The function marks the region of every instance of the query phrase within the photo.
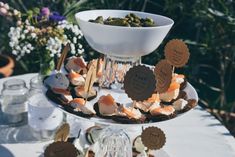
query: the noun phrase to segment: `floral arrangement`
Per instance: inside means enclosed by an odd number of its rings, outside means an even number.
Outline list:
[[[10,30],[8,34],[9,38],[9,45],[12,51],[12,53],[18,61],[27,60],[30,58],[30,60],[35,62],[35,64],[40,64],[41,73],[44,75],[48,74],[50,71],[54,69],[54,62],[56,58],[60,57],[60,54],[64,46],[68,43],[70,44],[71,51],[69,52],[73,55],[81,55],[84,51],[82,43],[82,34],[78,26],[71,23],[67,21],[65,17],[60,15],[58,12],[51,12],[50,9],[45,7],[41,9],[35,8],[29,11],[25,14],[20,12],[15,9],[9,7],[9,5],[4,3],[0,2],[0,14],[13,21],[16,21],[16,25],[10,28]],[[37,60],[40,59],[40,61]]]

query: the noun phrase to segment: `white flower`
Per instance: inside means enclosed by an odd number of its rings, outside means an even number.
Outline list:
[[[17,51],[16,50],[12,50],[12,54],[15,55],[17,55]]]
[[[30,31],[34,31],[35,29],[35,27],[30,25],[30,23],[28,23],[26,27],[27,30]],[[27,23],[26,21],[25,23]]]
[[[57,55],[60,54],[61,51],[62,41],[56,37],[55,38],[51,38],[51,36],[47,42],[46,49],[50,51],[51,52],[50,54],[51,58],[52,56],[53,58],[56,53]]]
[[[14,9],[13,12],[14,15],[18,15],[20,12],[18,10]]]
[[[27,55],[28,54],[31,52],[28,48],[26,51]]]
[[[6,2],[3,7],[7,10],[9,10],[9,6]]]
[[[27,49],[27,47],[25,45],[23,48],[23,51],[26,51]]]
[[[72,54],[76,54],[75,47],[75,45],[71,43],[70,45],[71,51]]]
[[[36,33],[31,33],[31,36],[33,39],[36,38]]]
[[[0,2],[0,7],[3,7],[4,5],[4,3],[2,2]]]
[[[19,33],[21,30],[21,28],[20,27],[16,27],[16,29]]]
[[[75,49],[75,46],[72,42],[70,45],[71,50]]]
[[[84,49],[78,49],[78,54],[82,54],[84,51]]]
[[[23,34],[19,37],[21,37],[21,39],[25,39],[25,34]]]
[[[77,42],[77,38],[75,37],[73,37],[73,43],[76,44]]]
[[[10,31],[13,31],[15,28],[16,27],[10,27]]]
[[[60,57],[61,55],[62,54],[57,54],[57,57]]]
[[[83,46],[80,44],[79,43],[79,47],[81,50]]]
[[[20,26],[22,23],[22,21],[20,20],[17,21],[17,26]]]
[[[14,42],[9,42],[9,45],[12,49],[15,45]]]
[[[28,32],[22,29],[24,28],[17,26],[19,27],[11,27],[9,32],[8,35],[10,39],[9,45],[12,49],[12,54],[17,56],[17,60],[21,59],[25,54],[28,54],[35,48],[26,40],[23,39],[29,39],[26,33]]]
[[[63,41],[63,45],[66,45],[68,42],[70,45],[71,50],[70,52],[75,55],[76,54],[81,54],[85,51],[83,50],[81,50],[83,46],[82,45],[81,43],[80,45],[80,39],[81,39],[83,35],[81,31],[78,26],[68,22],[69,21],[61,21],[57,27],[58,29],[62,29],[64,30]]]
[[[28,28],[27,30],[26,28],[23,32],[26,34],[29,32]]]
[[[10,33],[9,31],[8,36],[11,38],[15,38],[15,39],[20,37],[21,32],[21,28],[17,27],[11,27],[10,29]]]
[[[28,25],[30,25],[28,18],[26,21],[25,19],[25,24]]]
[[[16,50],[21,50],[20,46],[16,46]]]

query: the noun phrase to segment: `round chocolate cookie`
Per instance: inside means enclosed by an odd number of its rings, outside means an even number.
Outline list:
[[[78,153],[78,152],[74,145],[68,142],[64,142],[58,141],[60,142],[55,142],[49,145],[46,149],[44,153],[44,156],[47,157],[77,157]]]
[[[156,89],[157,92],[162,93],[166,92],[169,87],[171,83],[172,77],[172,66],[166,61],[168,60],[163,60],[159,61],[155,66],[155,69],[154,69],[156,80],[157,80]]]
[[[177,39],[173,39],[167,43],[165,47],[164,52],[165,57],[170,64],[176,67],[182,67],[188,62],[190,55],[189,50],[186,44],[181,40]]]
[[[142,131],[141,138],[143,145],[147,147],[148,149],[153,150],[161,149],[165,144],[166,142],[166,138],[164,133],[160,128],[154,127],[149,127],[147,128],[146,128]]]

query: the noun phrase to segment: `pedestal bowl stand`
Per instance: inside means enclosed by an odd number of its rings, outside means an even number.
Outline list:
[[[142,12],[118,10],[93,10],[87,11],[80,12],[75,15],[81,30],[90,46],[95,50],[105,55],[104,59],[105,63],[105,66],[103,70],[104,75],[101,81],[101,87],[106,87],[99,89],[97,98],[90,102],[89,103],[97,102],[97,99],[102,95],[110,93],[119,103],[127,104],[132,102],[132,101],[121,88],[122,88],[123,78],[117,78],[118,70],[121,69],[125,72],[131,67],[141,63],[141,57],[150,53],[158,47],[169,31],[174,22],[169,18],[160,15],[156,15]],[[74,115],[76,117],[82,120],[86,120],[107,126],[103,133],[101,134],[99,142],[99,148],[96,153],[96,156],[132,157],[132,146],[131,142],[135,136],[140,135],[143,126],[155,126],[159,123],[131,124],[119,124],[111,120],[107,120],[99,118],[92,118],[88,119]],[[104,20],[109,17],[123,17],[129,13],[133,13],[142,18],[148,17],[154,20],[156,27],[129,27],[111,26],[88,22],[89,19],[95,19],[99,16],[103,16]],[[198,100],[197,94],[194,88],[188,83],[185,89],[189,99],[194,99]],[[62,108],[61,109],[65,112],[69,113]],[[59,105],[55,104],[57,107],[61,107]]]

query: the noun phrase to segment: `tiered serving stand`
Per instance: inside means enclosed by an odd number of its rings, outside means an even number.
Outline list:
[[[163,16],[140,12],[119,10],[92,10],[90,11],[86,11],[80,12],[75,15],[81,30],[90,46],[97,51],[105,55],[105,66],[103,70],[104,75],[100,82],[100,86],[98,89],[98,93],[96,98],[88,102],[88,105],[92,105],[97,102],[98,98],[103,95],[111,94],[117,102],[127,105],[132,103],[132,101],[122,89],[123,81],[122,79],[118,78],[117,73],[113,67],[115,65],[122,69],[125,67],[127,72],[130,67],[141,64],[141,57],[150,53],[156,49],[161,43],[174,23],[171,19]],[[108,119],[104,119],[95,117],[89,118],[80,117],[73,114],[72,115],[82,121],[88,121],[107,126],[100,138],[99,149],[96,156],[105,156],[104,152],[108,156],[121,156],[132,157],[132,152],[131,147],[127,147],[124,145],[131,145],[133,138],[141,134],[142,127],[149,126],[157,126],[159,122],[152,122],[141,124],[121,124]],[[127,27],[111,26],[88,22],[89,19],[94,19],[99,16],[103,16],[104,18],[113,17],[123,17],[129,13],[133,13],[142,18],[148,17],[153,19],[157,25],[156,27]],[[184,90],[187,93],[188,99],[194,99],[198,100],[198,94],[189,82]],[[68,112],[61,106],[52,102],[56,106],[58,107],[67,114],[72,114]],[[107,140],[109,146],[105,148],[102,147],[107,145]],[[110,79],[113,75],[114,79]],[[179,116],[184,114],[180,114]]]

